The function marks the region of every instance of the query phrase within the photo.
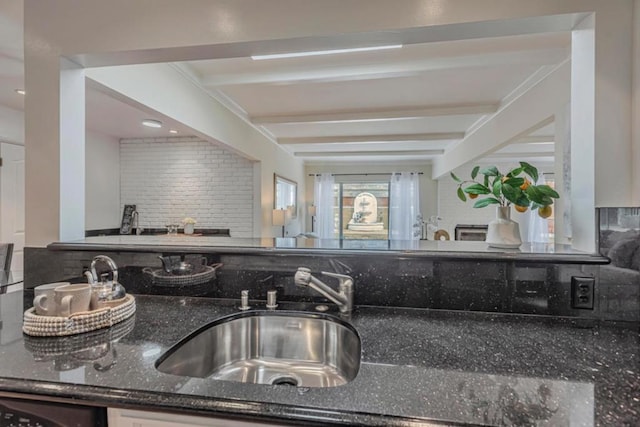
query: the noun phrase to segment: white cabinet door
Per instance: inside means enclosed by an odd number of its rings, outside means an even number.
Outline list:
[[[197,427],[201,426],[214,427],[247,427],[266,426],[273,427],[278,424],[268,424],[257,422],[241,421],[218,418],[214,418],[177,414],[163,413],[134,410],[108,408],[108,427],[183,427],[192,426]]]

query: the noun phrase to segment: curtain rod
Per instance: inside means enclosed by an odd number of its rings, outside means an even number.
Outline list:
[[[370,176],[387,175],[392,175],[392,173],[341,173],[343,174],[335,173],[330,174],[333,176],[367,176],[372,175]],[[422,175],[424,174],[421,172],[411,172],[411,174],[415,174]],[[307,176],[319,176],[322,174],[310,174]]]

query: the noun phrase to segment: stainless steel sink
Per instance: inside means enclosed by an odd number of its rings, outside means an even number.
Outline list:
[[[215,321],[194,332],[175,345],[158,359],[155,366],[159,371],[170,374],[249,383],[290,385],[302,387],[330,387],[342,385],[354,379],[360,367],[361,342],[356,330],[348,323],[329,315],[297,312],[258,312],[254,311],[235,314]]]

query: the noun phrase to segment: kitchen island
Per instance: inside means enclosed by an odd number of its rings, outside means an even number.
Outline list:
[[[261,385],[174,376],[157,371],[154,363],[169,347],[190,332],[222,316],[236,312],[237,301],[200,298],[136,295],[137,311],[134,317],[111,328],[66,338],[34,338],[20,335],[21,319],[3,320],[3,334],[10,333],[13,339],[0,345],[0,388],[3,393],[27,394],[45,399],[63,399],[90,405],[188,413],[203,415],[293,423],[377,425],[426,425],[430,422],[494,425],[636,425],[640,417],[640,349],[637,323],[599,322],[595,320],[360,306],[350,319],[362,339],[362,361],[357,378],[343,386],[323,388],[301,388],[283,385]],[[311,310],[312,306],[284,302],[278,309]],[[8,304],[23,297],[21,291],[0,296]]]

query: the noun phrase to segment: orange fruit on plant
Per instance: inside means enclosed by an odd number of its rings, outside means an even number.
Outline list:
[[[546,218],[550,217],[552,213],[552,209],[551,205],[547,205],[538,209],[538,213],[540,217],[545,218]]]
[[[528,207],[526,206],[515,205],[515,208],[517,212],[523,213],[527,211]]]
[[[468,194],[469,198],[472,199],[476,199],[478,196],[478,194]]]
[[[525,178],[525,179],[524,183],[520,186],[520,189],[524,191],[525,190],[529,187],[530,183],[531,184],[529,180]]]

